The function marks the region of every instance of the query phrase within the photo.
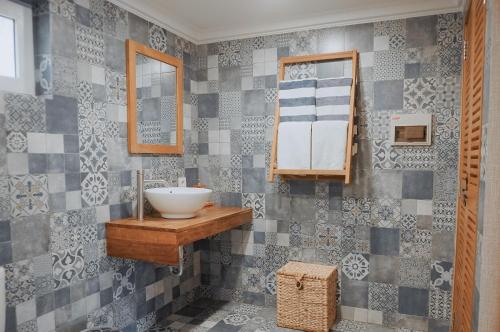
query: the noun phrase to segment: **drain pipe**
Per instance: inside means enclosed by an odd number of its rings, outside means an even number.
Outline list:
[[[178,249],[179,261],[178,265],[177,267],[171,266],[169,268],[171,274],[175,276],[179,277],[183,274],[184,266],[184,249],[182,245],[180,245]]]

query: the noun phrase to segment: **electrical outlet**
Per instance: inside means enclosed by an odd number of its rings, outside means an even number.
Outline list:
[[[181,187],[186,187],[187,183],[186,185],[186,178],[184,177],[179,177],[178,180],[178,186]]]

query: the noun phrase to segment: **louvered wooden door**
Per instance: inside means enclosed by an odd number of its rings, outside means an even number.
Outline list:
[[[478,200],[479,194],[483,97],[483,81],[485,42],[486,10],[485,0],[471,0],[470,6],[466,20],[464,40],[465,42],[462,87],[461,133],[459,174],[460,190],[457,207],[457,225],[452,314],[452,331],[457,332],[470,332],[472,328],[474,277],[476,253],[477,223]]]

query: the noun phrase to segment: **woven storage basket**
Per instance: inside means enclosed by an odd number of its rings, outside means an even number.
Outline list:
[[[277,325],[281,327],[296,329],[306,331],[317,332],[321,331],[328,332],[335,320],[336,316],[336,288],[337,268],[334,266],[329,266],[296,262],[289,262],[277,271]]]

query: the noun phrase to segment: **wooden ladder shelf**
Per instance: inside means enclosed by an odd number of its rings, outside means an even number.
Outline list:
[[[352,157],[357,151],[357,147],[354,143],[354,136],[356,132],[356,127],[354,123],[356,112],[355,102],[356,98],[356,87],[358,80],[358,54],[357,50],[343,52],[312,55],[284,57],[280,59],[279,64],[278,81],[284,80],[285,76],[285,66],[294,64],[312,62],[326,62],[348,60],[352,60],[352,83],[350,99],[350,109],[346,150],[346,158],[343,170],[325,170],[303,169],[277,169],[277,162],[278,129],[280,120],[280,109],[278,101],[275,112],[274,134],[271,155],[271,162],[268,177],[268,182],[273,182],[277,175],[284,179],[308,179],[312,180],[325,179],[339,179],[344,180],[345,184],[351,183],[351,164]]]

